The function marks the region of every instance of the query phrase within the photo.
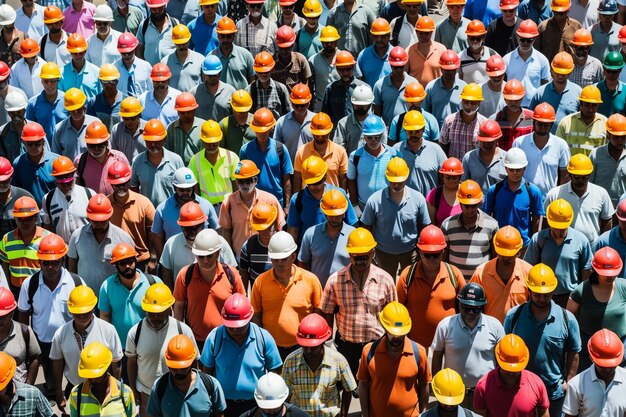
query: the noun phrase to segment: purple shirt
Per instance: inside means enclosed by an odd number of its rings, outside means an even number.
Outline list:
[[[77,33],[81,35],[86,39],[90,37],[94,33],[95,25],[93,18],[96,8],[92,3],[83,0],[83,5],[81,11],[76,11],[71,4],[63,12],[64,18],[63,28],[68,34]]]

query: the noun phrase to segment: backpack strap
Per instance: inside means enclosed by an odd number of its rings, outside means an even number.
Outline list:
[[[78,185],[85,186],[85,183],[83,178],[83,174],[86,166],[88,154],[88,152],[83,152],[80,157],[77,168],[77,175],[76,182]]]
[[[138,324],[138,325],[135,336],[134,337],[135,348],[136,350],[139,341],[143,323],[144,320],[142,319]]]
[[[217,402],[213,395],[214,389],[214,384],[212,378],[207,374],[199,370],[198,369],[197,374],[201,380],[204,385],[208,395],[211,401],[211,408],[209,416],[213,416],[217,414],[215,408],[217,406]]]
[[[161,402],[168,385],[169,372],[163,374],[157,381],[156,383],[157,385],[156,389],[157,399]]]
[[[417,262],[415,262],[411,264],[406,280],[406,285],[407,291],[410,286],[413,280],[414,275],[417,268]]]
[[[520,305],[515,312],[512,318],[511,323],[511,333],[514,333],[516,323],[518,321],[523,309],[526,305],[527,303]]]
[[[450,264],[446,262],[443,262],[445,266],[451,282],[455,291],[456,292],[458,288],[458,284],[456,276]]]
[[[435,208],[435,212],[436,214],[439,210],[441,198],[443,197],[443,187],[444,186],[440,185],[436,187],[435,192],[435,202],[434,206]]]
[[[148,18],[147,16],[142,25],[141,32],[145,43],[145,37],[149,24],[149,16]]]
[[[31,276],[31,279],[29,283],[28,290],[28,303],[30,307],[30,312],[34,311],[33,310],[33,300],[38,288],[39,284],[39,280],[41,273],[42,272],[38,271],[36,273]]]
[[[93,194],[89,188],[87,187],[83,187],[84,190],[88,201],[90,200],[93,195]]]
[[[406,111],[405,113],[400,114],[398,120],[396,124],[396,128],[394,141],[396,142],[400,142],[401,131],[402,129],[403,121],[406,115]]]
[[[150,286],[154,285],[156,283],[156,279],[155,279],[154,275],[146,273],[147,274],[145,274]]]
[[[195,263],[192,263],[188,268],[185,274],[185,287],[187,287],[190,285],[192,278],[194,267],[195,267]]]
[[[46,212],[50,218],[50,222],[52,225],[51,205],[56,189],[53,189],[47,193],[45,200],[45,204]]]
[[[378,346],[382,340],[382,337],[373,342],[367,356],[367,362],[368,366],[374,356],[376,350]]]
[[[399,35],[402,29],[404,16],[400,16],[396,18],[395,19],[394,28],[392,34],[391,40],[391,44],[394,46],[398,46],[399,42]]]
[[[278,155],[281,168],[282,170],[282,166],[284,162],[284,149],[283,144],[278,142],[279,141],[275,141],[276,151]]]
[[[252,327],[255,334],[256,342],[258,347],[259,340],[261,342],[262,346],[262,353],[264,362],[266,361],[268,356],[266,347],[265,338],[261,329],[259,326],[250,326]],[[270,371],[270,370],[266,368],[266,371]]]
[[[45,61],[45,52],[46,46],[48,39],[48,33],[47,33],[43,35],[40,41],[40,55]]]
[[[410,339],[412,347],[415,360],[417,368],[418,368],[419,371],[420,360],[418,344],[415,341],[411,340]]]
[[[495,208],[495,204],[497,197],[498,194],[503,187],[506,180],[501,180],[497,182],[494,186],[494,190],[493,197],[491,202],[491,206],[488,210],[488,214],[492,215],[494,212]]]
[[[231,292],[234,290],[235,286],[235,280],[234,275],[228,264],[221,262],[221,265],[230,284],[231,288]]]
[[[297,214],[299,215],[302,213],[303,207],[303,195],[304,189],[297,192],[295,204]]]
[[[84,384],[85,383],[80,383],[77,387],[77,397],[76,401],[77,417],[80,417],[81,413],[82,392],[82,391]]]
[[[70,275],[73,281],[75,287],[77,287],[84,284],[83,283],[82,280],[80,276],[74,273],[70,272]]]

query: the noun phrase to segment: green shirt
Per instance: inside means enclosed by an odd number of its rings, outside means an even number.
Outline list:
[[[593,149],[604,144],[606,140],[606,122],[607,118],[604,115],[597,113],[593,122],[588,125],[582,120],[580,112],[576,112],[564,117],[559,124],[556,131],[556,136],[563,138],[569,146],[571,154],[574,155],[578,153],[582,153],[588,156]]]
[[[580,305],[579,311],[577,317],[579,322],[582,341],[584,346],[594,333],[603,328],[609,329],[617,334],[619,338],[623,340],[626,336],[626,280],[616,278],[614,288],[614,295],[608,303],[599,302],[593,294],[591,284],[589,280],[585,281],[577,286],[570,296],[572,300]]]
[[[256,134],[250,127],[250,123],[253,119],[253,115],[249,113],[247,121],[244,126],[240,126],[235,120],[233,115],[228,116],[220,121],[219,124],[223,134],[223,139],[221,145],[224,148],[237,154],[238,154],[242,146],[249,142],[256,139]]]
[[[113,11],[113,16],[112,29],[116,30],[122,33],[126,32],[130,32],[136,34],[140,24],[143,20],[143,14],[140,8],[129,4],[128,8],[129,8],[127,16],[122,16],[116,7]]]
[[[182,157],[184,165],[187,166],[192,157],[201,150],[203,149],[200,137],[201,126],[206,121],[203,119],[198,117],[194,117],[194,122],[189,132],[185,132],[181,127],[179,118],[167,126],[167,135],[164,147],[174,153]]]

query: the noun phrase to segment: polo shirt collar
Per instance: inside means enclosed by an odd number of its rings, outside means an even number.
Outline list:
[[[548,84],[551,89],[557,94],[562,95],[569,91],[570,87],[574,84],[571,81],[567,80],[566,83],[566,85],[563,91],[560,93],[557,92],[554,86],[554,81],[552,81]]]
[[[33,237],[32,241],[34,241],[42,237],[45,231],[44,229],[38,226],[36,226],[36,231],[34,236]],[[15,231],[14,236],[19,239],[21,240],[20,233],[18,228],[16,228]]]
[[[481,313],[480,317],[474,329],[470,329],[463,320],[460,313],[458,315],[457,313],[459,325],[463,328],[469,330],[470,332],[471,333],[478,330],[485,326],[485,324],[483,320],[483,314],[485,313]]]
[[[342,227],[338,234],[338,236],[342,236],[346,235],[348,225],[344,222],[342,222]],[[326,222],[322,223],[324,226],[322,229],[322,233],[326,236],[328,237],[328,235],[326,231],[326,227],[325,226],[327,222],[325,221]]]
[[[496,384],[500,387],[507,389],[504,385],[500,376],[499,370],[499,366],[492,372],[495,372],[496,376]],[[519,386],[526,385],[528,380],[528,376],[526,371],[522,370],[520,379]]]
[[[588,183],[587,189],[583,195],[582,197],[578,197],[578,196],[573,190],[571,186],[571,180],[564,185],[567,192],[575,195],[577,199],[578,198],[582,198],[588,195],[590,191],[589,189],[589,185]]]
[[[616,370],[614,377],[610,384],[613,384],[613,382],[617,382],[621,384],[624,383],[623,373],[618,370]],[[601,381],[598,377],[595,370],[595,366],[593,365],[592,364],[591,371],[591,377],[592,381],[597,382]]]

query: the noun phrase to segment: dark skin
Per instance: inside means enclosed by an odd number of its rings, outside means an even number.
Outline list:
[[[3,316],[0,316],[0,341],[6,340],[11,334],[12,328],[16,334],[21,331],[18,323],[13,324],[12,317],[14,316],[11,314],[7,314]],[[26,382],[29,384],[34,385],[37,377],[38,372],[39,364],[38,356],[34,355],[26,358],[25,362],[27,366],[27,378]],[[27,352],[29,347],[26,347]]]
[[[573,191],[581,198],[586,192],[588,188],[589,179],[589,175],[577,175],[571,174],[571,186]],[[607,219],[600,219],[600,234],[601,234],[611,229],[612,223],[611,216]]]
[[[501,368],[498,368],[500,378],[505,388],[509,390],[513,390],[518,387],[521,379],[521,372],[514,372],[506,371]],[[548,409],[538,408],[536,410],[538,417],[549,417]],[[487,410],[473,410],[483,416],[487,415]]]
[[[109,228],[109,220],[101,221],[89,220],[89,221],[91,225],[93,232],[95,238],[97,242],[102,242],[106,236]],[[77,273],[78,259],[74,258],[68,257],[68,263],[67,268],[70,272]]]

